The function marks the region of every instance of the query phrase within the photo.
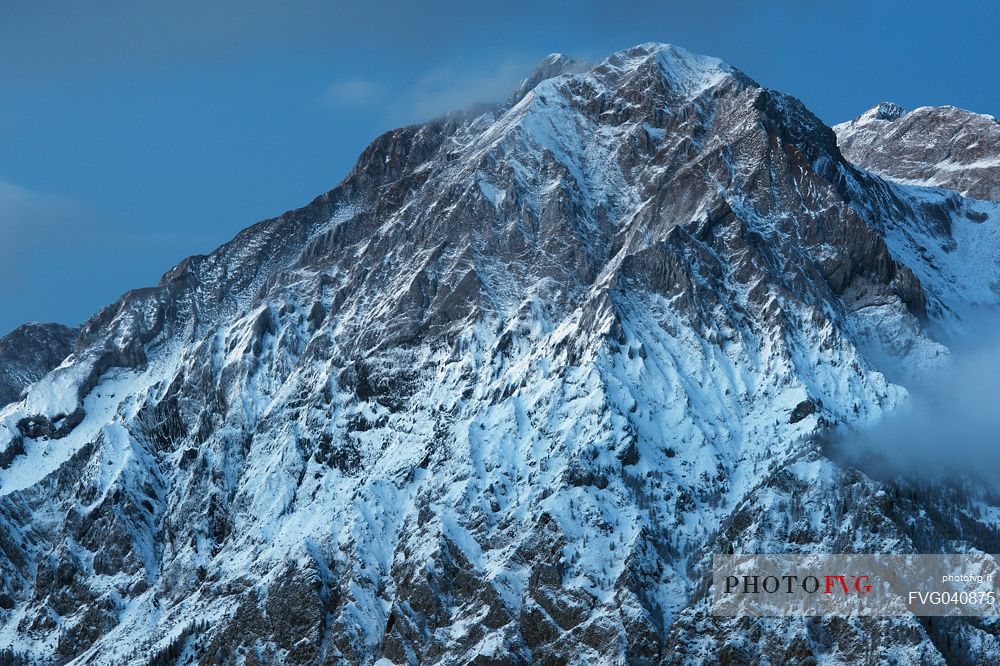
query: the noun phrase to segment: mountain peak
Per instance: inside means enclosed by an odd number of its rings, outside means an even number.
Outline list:
[[[905,110],[900,106],[894,103],[884,101],[875,105],[860,115],[854,122],[861,123],[868,122],[874,120],[878,120],[891,122],[896,120],[905,114]]]
[[[610,87],[614,88],[642,73],[656,72],[666,82],[669,89],[682,97],[693,97],[721,82],[732,75],[741,74],[738,70],[718,58],[696,54],[681,47],[665,43],[647,42],[614,53],[595,66],[583,60],[569,57],[561,53],[551,53],[542,60],[531,75],[523,80],[507,101],[508,108],[517,103],[542,82],[566,74],[592,75]]]
[[[507,106],[513,106],[542,81],[565,74],[578,73],[587,69],[589,65],[586,61],[572,58],[561,53],[549,53],[536,67],[530,76],[522,80],[518,87],[507,100]]]
[[[675,45],[655,42],[647,42],[613,54],[601,63],[595,70],[623,75],[646,68],[651,64],[655,64],[672,89],[685,96],[691,97],[716,85],[726,78],[737,73],[736,69],[718,58],[697,54]]]
[[[880,103],[854,120],[834,126],[842,153],[846,158],[868,170],[883,176],[921,185],[951,189],[964,196],[993,201],[1000,200],[1000,160],[997,156],[1000,148],[1000,124],[992,116],[979,114],[953,106],[923,106],[906,113],[896,104]]]

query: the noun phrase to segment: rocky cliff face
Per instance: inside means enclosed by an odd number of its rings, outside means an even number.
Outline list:
[[[16,329],[0,339],[0,408],[19,399],[25,389],[60,364],[71,353],[77,330],[58,324],[26,324]]]
[[[996,304],[998,206],[949,191],[888,181],[845,160],[836,135],[794,98],[762,87],[734,67],[669,46],[649,44],[618,53],[590,69],[553,57],[499,108],[461,113],[376,138],[341,184],[305,207],[251,227],[214,253],[184,260],[152,288],[130,292],[84,325],[73,357],[0,413],[0,644],[37,659],[73,663],[532,663],[696,663],[722,655],[732,663],[792,660],[927,662],[1000,654],[991,625],[955,622],[956,643],[915,619],[876,622],[720,620],[707,613],[704,578],[711,552],[996,549],[992,495],[974,488],[955,495],[864,475],[822,444],[834,425],[871,423],[906,399],[906,388],[885,376],[892,364],[932,371],[948,350],[928,333],[935,325],[959,327],[965,304]]]
[[[1000,198],[1000,123],[992,116],[977,114],[949,106],[919,108],[907,113],[895,104],[882,102],[852,121],[835,126],[841,150],[849,160],[883,176],[919,185],[952,189],[967,197],[996,201]]]

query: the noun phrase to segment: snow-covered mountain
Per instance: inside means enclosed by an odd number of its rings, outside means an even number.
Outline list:
[[[1000,302],[1000,218],[995,171],[972,167],[946,180],[944,164],[977,164],[1000,155],[967,154],[973,125],[869,114],[838,130],[840,138],[793,97],[763,87],[730,65],[671,46],[644,43],[590,67],[553,55],[501,107],[471,110],[387,133],[373,141],[341,184],[303,208],[252,226],[212,254],[183,260],[156,287],[133,291],[86,322],[72,356],[0,412],[0,643],[38,661],[103,664],[576,663],[940,663],[1000,657],[996,624],[970,621],[715,618],[708,611],[705,579],[712,552],[998,550],[1000,501],[984,489],[929,488],[864,474],[823,443],[830,428],[873,423],[907,399],[905,368],[930,373],[949,353],[935,332],[960,330],[965,307]],[[947,162],[916,148],[921,126],[953,147]],[[884,167],[875,155],[890,149],[909,156],[905,172]],[[925,172],[914,166],[925,154],[936,160]],[[905,133],[881,127],[907,121]]]
[[[882,102],[852,121],[834,126],[843,155],[851,161],[881,175],[917,185],[952,189],[967,197],[996,201],[1000,199],[1000,121],[991,116],[972,113],[952,106],[922,107],[906,113],[898,105]]]
[[[76,333],[74,329],[58,324],[24,324],[0,339],[0,368],[4,369],[0,377],[0,408],[19,399],[25,389],[61,363],[71,352]]]

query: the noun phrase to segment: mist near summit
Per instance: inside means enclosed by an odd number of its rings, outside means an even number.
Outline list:
[[[953,334],[943,340],[951,352],[937,369],[902,381],[909,392],[907,401],[873,424],[859,429],[841,430],[834,436],[839,453],[860,466],[878,466],[886,473],[917,481],[960,481],[964,478],[983,481],[1000,492],[1000,410],[998,406],[1000,385],[1000,309],[983,309],[964,313],[965,328],[961,334]]]

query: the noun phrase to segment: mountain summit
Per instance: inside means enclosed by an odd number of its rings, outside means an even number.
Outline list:
[[[908,114],[894,104],[882,103],[853,121],[835,126],[838,138],[845,155],[854,162],[883,176],[918,185],[943,187],[954,190],[967,197],[996,201],[1000,199],[1000,123],[992,116],[977,114],[950,106],[917,108]]]
[[[927,188],[871,159],[867,141],[921,160],[914,138],[922,129],[952,146],[951,164],[998,159],[986,121],[921,124],[919,112],[830,129],[792,96],[767,89],[723,62],[666,45],[642,44],[590,67],[553,55],[501,107],[393,130],[374,140],[341,184],[304,207],[254,225],[211,254],[182,260],[154,287],[129,292],[86,322],[69,357],[0,412],[0,642],[26,658],[75,664],[595,663],[746,663],[787,661],[940,663],[1000,653],[990,628],[962,619],[932,627],[912,618],[840,620],[713,617],[706,591],[712,552],[915,552],[938,548],[998,552],[1000,533],[986,518],[999,509],[986,491],[922,493],[842,463],[823,442],[833,427],[873,423],[906,401],[907,389],[888,373],[896,366],[932,371],[949,353],[932,331],[959,326],[965,306],[997,304],[999,206],[971,195],[998,187],[991,170],[974,168]]]

